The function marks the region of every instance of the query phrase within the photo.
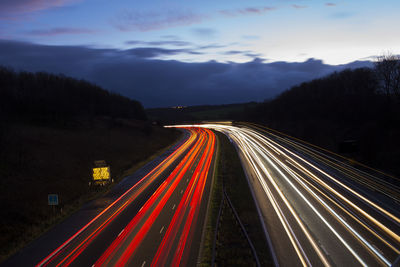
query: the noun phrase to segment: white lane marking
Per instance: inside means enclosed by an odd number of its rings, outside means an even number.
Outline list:
[[[183,191],[182,189],[180,193],[181,193],[182,195]]]
[[[144,267],[146,263],[146,261],[144,261],[141,266],[142,267]]]
[[[160,231],[160,235],[164,229],[164,226],[163,226]]]
[[[119,232],[118,237],[124,232],[125,228],[123,229],[122,229],[120,233]]]
[[[172,208],[172,210],[174,210],[176,206],[175,203]]]
[[[188,182],[189,180],[190,179],[185,180]]]

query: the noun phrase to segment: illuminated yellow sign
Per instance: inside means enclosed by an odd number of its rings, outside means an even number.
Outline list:
[[[93,179],[96,180],[109,180],[110,178],[110,168],[108,167],[96,167],[98,168],[93,168]]]

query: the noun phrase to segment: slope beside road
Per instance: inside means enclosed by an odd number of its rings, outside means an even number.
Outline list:
[[[146,168],[147,174],[143,176],[143,170],[138,174],[132,176],[118,192],[108,199],[100,199],[89,204],[61,225],[57,226],[17,255],[4,263],[4,266],[26,266],[30,265],[45,266],[90,266],[94,265],[99,266],[113,264],[117,265],[144,266],[161,263],[176,264],[182,262],[193,265],[197,260],[202,227],[207,206],[207,202],[211,177],[209,170],[213,168],[215,140],[215,136],[211,131],[203,129],[187,129],[187,138],[155,164],[151,164],[152,169]]]

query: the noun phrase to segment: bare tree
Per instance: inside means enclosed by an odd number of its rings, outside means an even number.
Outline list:
[[[376,73],[381,84],[382,91],[387,97],[390,102],[391,96],[396,96],[400,101],[400,56],[391,54],[390,53],[385,55],[379,56],[374,64]]]

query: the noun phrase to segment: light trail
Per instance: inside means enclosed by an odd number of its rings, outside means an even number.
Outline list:
[[[123,234],[115,240],[97,261],[95,265],[98,266],[107,265],[112,259],[125,242],[129,243],[128,249],[124,250],[116,265],[125,264],[133,252],[139,245],[161,211],[166,202],[172,194],[183,176],[189,167],[193,162],[204,142],[204,135],[200,135],[202,136],[191,150],[168,177],[165,182],[157,189],[153,195],[145,204],[140,212],[131,220]],[[131,241],[127,239],[133,232],[136,226],[138,226],[141,221],[144,221],[143,225]],[[152,208],[152,211],[149,215],[149,213]],[[178,179],[175,179],[176,175]]]
[[[50,264],[54,264],[58,266],[70,264],[98,235],[102,231],[130,204],[162,173],[188,149],[198,137],[197,131],[193,130],[189,130],[190,135],[188,139],[182,144],[170,155],[160,163],[139,181],[114,201],[84,226],[61,245],[35,266],[46,266]],[[71,246],[75,246],[69,251],[68,255],[58,259],[64,251],[65,251]],[[78,245],[74,243],[79,242]]]
[[[309,192],[330,212],[344,225],[361,241],[387,265],[389,266],[390,262],[379,252],[368,242],[352,227],[339,215],[328,205],[312,190],[302,181],[288,169],[286,165],[285,165],[269,152],[262,147],[260,148],[267,154],[264,154],[265,159],[281,174],[281,176],[285,178],[290,185],[305,201],[322,220],[327,223],[326,219],[321,217],[322,216],[317,210],[306,198],[294,185],[277,167],[270,159],[271,158],[290,174],[299,181],[300,184]],[[329,224],[328,226],[349,250],[357,259],[362,265],[366,265],[350,246],[341,237]]]
[[[400,237],[400,218],[377,202],[363,191],[357,189],[373,176],[352,167],[348,173],[344,172],[345,168],[340,169],[341,179],[348,179],[358,182],[360,186],[352,188],[337,177],[319,166],[324,163],[328,168],[339,170],[338,163],[332,162],[332,158],[321,155],[313,156],[320,162],[318,166],[302,155],[280,143],[286,143],[300,149],[298,145],[292,143],[290,139],[284,141],[273,134],[271,138],[247,127],[240,127],[218,124],[205,124],[194,126],[213,129],[223,132],[235,143],[242,156],[242,162],[250,167],[250,171],[254,173],[265,194],[265,198],[258,194],[257,201],[262,202],[268,201],[272,207],[282,228],[302,265],[311,265],[311,261],[302,247],[310,244],[315,254],[322,264],[326,266],[342,257],[350,258],[350,254],[362,266],[373,264],[390,266],[399,253]],[[335,255],[335,251],[344,251],[337,247],[334,252],[330,243],[335,241],[315,234],[322,231],[325,226],[347,250],[349,255]],[[319,226],[313,223],[312,227],[308,222],[313,220],[298,212],[300,206],[302,210],[307,207],[323,224]],[[382,183],[379,187],[384,195],[390,194],[391,190],[383,188],[386,184]],[[275,195],[283,202],[281,207]],[[251,182],[251,186],[257,186],[256,182]],[[331,196],[321,191],[330,192]],[[273,175],[269,168],[275,170]],[[269,218],[267,213],[263,218]],[[300,232],[293,229],[301,229]],[[299,170],[300,174],[294,170]]]
[[[123,233],[119,235],[103,254],[96,262],[94,266],[123,266],[131,264],[131,260],[135,257],[137,251],[152,228],[167,202],[171,199],[173,194],[178,191],[178,185],[185,181],[184,176],[190,175],[191,178],[181,199],[169,225],[162,241],[158,248],[152,264],[156,262],[166,262],[174,243],[179,240],[178,245],[173,252],[172,265],[175,266],[187,260],[191,242],[187,242],[193,235],[201,203],[205,185],[214,153],[215,139],[214,134],[209,130],[201,130],[201,137],[192,149],[169,176],[163,184],[157,189],[155,193],[146,203],[142,209],[132,220],[125,229]],[[188,171],[193,167],[196,167],[193,173]],[[200,160],[195,164],[196,159]]]

